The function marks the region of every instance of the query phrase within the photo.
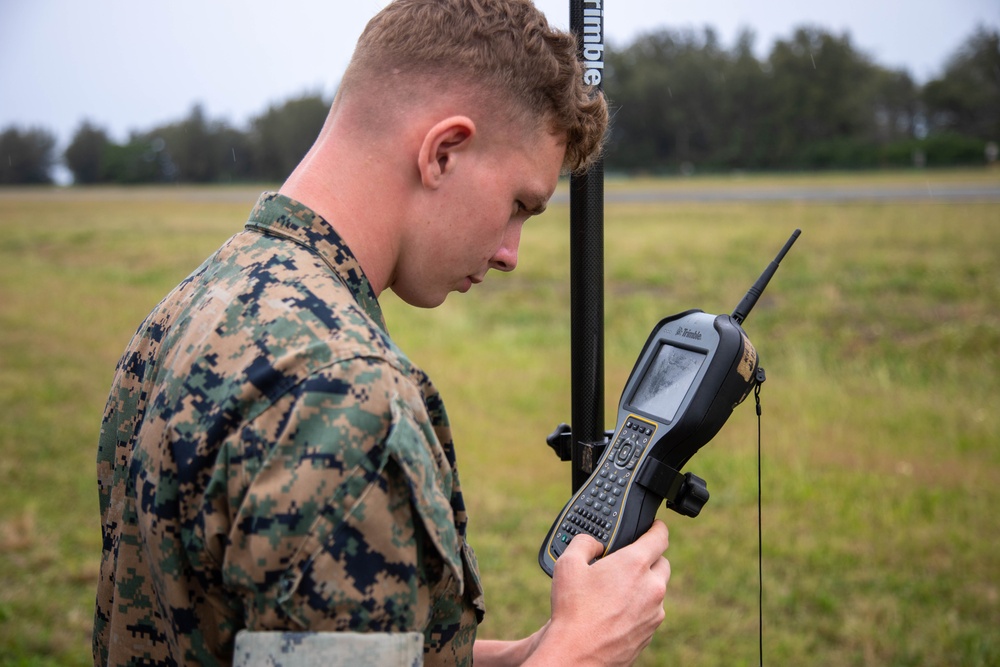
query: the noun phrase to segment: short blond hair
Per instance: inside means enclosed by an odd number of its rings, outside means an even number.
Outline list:
[[[608,112],[604,96],[584,83],[574,35],[550,27],[544,15],[528,0],[394,0],[371,20],[360,37],[351,62],[341,83],[341,91],[348,94],[353,85],[400,79],[400,75],[466,88],[486,97],[490,104],[503,106],[513,118],[548,124],[549,132],[565,136],[567,146],[564,167],[572,172],[583,172],[600,155],[608,122]]]

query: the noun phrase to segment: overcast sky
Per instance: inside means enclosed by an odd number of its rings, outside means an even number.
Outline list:
[[[239,127],[271,105],[310,91],[331,96],[365,22],[387,2],[379,0],[0,0],[0,128],[38,126],[55,133],[64,147],[83,118],[107,129],[117,141],[124,141],[131,130],[143,130],[185,118],[194,103],[201,103],[210,119],[223,119]],[[725,48],[731,48],[741,27],[755,32],[758,55],[764,57],[776,39],[788,39],[796,26],[811,25],[851,36],[853,45],[883,66],[906,69],[920,83],[939,74],[946,60],[980,24],[992,29],[1000,28],[1000,1],[991,0],[605,0],[607,41],[622,47],[640,33],[659,28],[715,28]],[[569,0],[535,0],[554,25],[568,28]]]

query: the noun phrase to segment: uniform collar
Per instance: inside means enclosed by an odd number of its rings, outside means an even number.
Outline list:
[[[372,287],[356,258],[332,225],[305,205],[278,193],[266,192],[261,195],[250,216],[245,228],[274,236],[282,237],[302,245],[320,256],[352,293],[356,301],[375,322],[385,331],[386,327],[382,310]]]

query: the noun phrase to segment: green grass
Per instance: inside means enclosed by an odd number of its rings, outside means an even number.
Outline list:
[[[1000,202],[908,202],[790,202],[608,205],[606,220],[606,396],[608,420],[644,338],[660,318],[691,307],[728,313],[795,227],[804,232],[745,325],[769,374],[763,389],[764,662],[776,665],[1000,665],[1000,556],[997,551],[1000,494]],[[94,460],[100,418],[115,362],[137,323],[161,296],[243,223],[257,193],[243,189],[0,190],[0,665],[89,665],[89,638],[100,547]],[[405,350],[430,373],[448,403],[489,609],[482,636],[517,637],[535,630],[548,617],[548,580],[535,563],[538,546],[569,491],[569,470],[543,442],[556,423],[569,420],[568,211],[558,204],[526,228],[517,272],[493,276],[467,296],[454,295],[439,309],[421,312],[384,297],[388,326]],[[746,404],[688,466],[707,480],[713,497],[696,520],[662,511],[671,529],[671,578],[665,622],[639,664],[750,665],[758,662],[756,417]],[[1000,182],[996,172],[799,176],[790,181],[814,186],[875,183]],[[747,177],[738,187],[773,187],[789,181],[775,177]],[[732,179],[694,179],[691,188],[734,187]],[[689,181],[640,184],[677,190]]]

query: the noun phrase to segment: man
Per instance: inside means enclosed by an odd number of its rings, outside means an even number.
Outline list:
[[[545,208],[563,168],[580,169],[598,152],[607,121],[605,102],[583,87],[573,37],[550,29],[529,0],[396,0],[375,17],[364,31],[317,142],[277,193],[262,195],[245,226],[158,305],[140,327],[119,363],[105,414],[97,458],[104,545],[94,633],[95,664],[227,664],[239,629],[423,634],[426,664],[588,664],[629,664],[661,623],[668,574],[666,526],[659,522],[633,545],[597,562],[599,543],[577,536],[558,562],[553,580],[551,619],[538,632],[518,642],[474,641],[484,608],[475,557],[466,542],[466,516],[445,409],[429,378],[411,363],[387,334],[377,297],[389,288],[413,306],[432,307],[482,281],[489,269],[513,271],[524,220]]]

